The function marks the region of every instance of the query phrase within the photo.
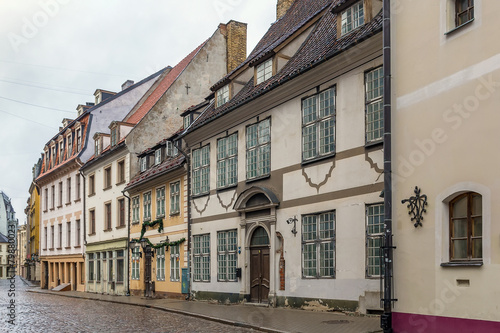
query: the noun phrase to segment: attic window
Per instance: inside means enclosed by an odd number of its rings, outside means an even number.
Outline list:
[[[187,114],[189,115],[184,116],[184,129],[186,129],[190,126],[191,122],[191,114]]]
[[[72,134],[70,133],[67,137],[67,158],[70,158],[72,154],[72,147],[73,149],[72,140]]]
[[[161,148],[160,148],[155,151],[155,165],[157,165],[161,163],[162,159]]]
[[[147,156],[143,156],[145,157],[140,158],[140,171],[142,172],[146,171],[147,167]]]
[[[102,141],[100,137],[99,136],[96,140],[95,138],[95,155],[98,156],[102,151]]]
[[[257,85],[267,80],[272,77],[273,73],[272,67],[273,61],[272,59],[269,59],[256,67],[256,83]]]
[[[117,144],[119,135],[118,134],[118,127],[116,127],[111,130],[111,145],[112,147],[116,145]]]
[[[229,100],[229,87],[230,86],[226,85],[225,86],[218,90],[216,94],[216,99],[217,101],[216,106],[219,107],[228,102]]]
[[[364,14],[363,1],[359,1],[353,5],[342,12],[341,19],[341,35],[344,35],[363,25],[364,23]]]

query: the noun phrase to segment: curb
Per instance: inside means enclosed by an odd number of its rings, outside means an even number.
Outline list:
[[[148,305],[142,304],[125,302],[114,300],[108,300],[98,299],[90,297],[60,294],[45,292],[38,290],[27,290],[27,292],[49,295],[59,296],[71,298],[81,299],[127,305],[142,307],[173,313],[197,318],[228,325],[238,327],[253,329],[263,332],[270,333],[287,333],[289,332],[271,328],[263,327],[258,326],[243,322],[239,322],[221,318],[210,316],[188,311],[169,308],[152,305]]]

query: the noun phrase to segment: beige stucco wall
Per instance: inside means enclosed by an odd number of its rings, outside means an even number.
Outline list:
[[[393,15],[393,138],[394,202],[395,284],[395,312],[499,321],[500,289],[497,282],[500,275],[500,226],[495,222],[500,215],[500,208],[495,203],[500,195],[500,185],[498,181],[498,159],[494,150],[499,139],[498,126],[500,119],[498,108],[500,101],[500,47],[497,41],[500,1],[475,0],[475,21],[446,36],[449,30],[450,0],[403,1]],[[449,224],[448,201],[459,193],[471,191],[481,194],[483,199],[483,267],[441,267],[449,258]],[[413,195],[414,186],[420,187],[428,199],[427,211],[424,215],[423,227],[415,228],[410,221],[407,208],[400,201]],[[469,280],[470,286],[458,286],[458,280]]]

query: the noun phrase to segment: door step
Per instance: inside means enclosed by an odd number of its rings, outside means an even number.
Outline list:
[[[246,305],[258,307],[267,307],[265,308],[269,307],[269,304],[267,303],[250,302],[249,302],[245,302],[247,303],[243,303]]]

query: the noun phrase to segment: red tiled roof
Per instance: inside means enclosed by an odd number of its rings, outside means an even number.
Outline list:
[[[223,115],[287,82],[297,76],[307,71],[351,47],[371,36],[382,31],[382,12],[375,16],[373,20],[340,39],[337,38],[337,15],[328,10],[318,23],[315,29],[297,52],[281,70],[281,71],[268,80],[254,87],[253,78],[243,87],[241,91],[228,102],[217,108],[212,105],[196,119],[187,132],[198,128],[216,118]],[[301,5],[311,3],[307,0],[296,0],[294,5],[280,21],[286,19],[289,12],[292,13]],[[335,6],[342,0],[329,1]]]
[[[175,157],[164,160],[163,162],[150,168],[134,177],[126,186],[125,190],[128,190],[132,188],[169,172],[179,167],[184,163],[185,159],[183,155],[180,154]]]
[[[288,10],[285,15],[274,23],[272,25],[250,54],[246,60],[244,61],[231,72],[214,85],[211,89],[215,89],[225,82],[227,78],[244,66],[248,65],[261,59],[270,53],[275,48],[292,35],[308,22],[315,17],[322,11],[329,6],[336,0],[316,0],[312,1],[308,0],[304,1],[296,0]]]
[[[200,45],[187,56],[176,65],[169,73],[164,76],[162,80],[156,88],[146,100],[139,107],[136,111],[127,118],[123,120],[130,123],[136,124],[146,115],[175,81],[178,77],[189,64],[202,47],[206,44],[208,40]]]

